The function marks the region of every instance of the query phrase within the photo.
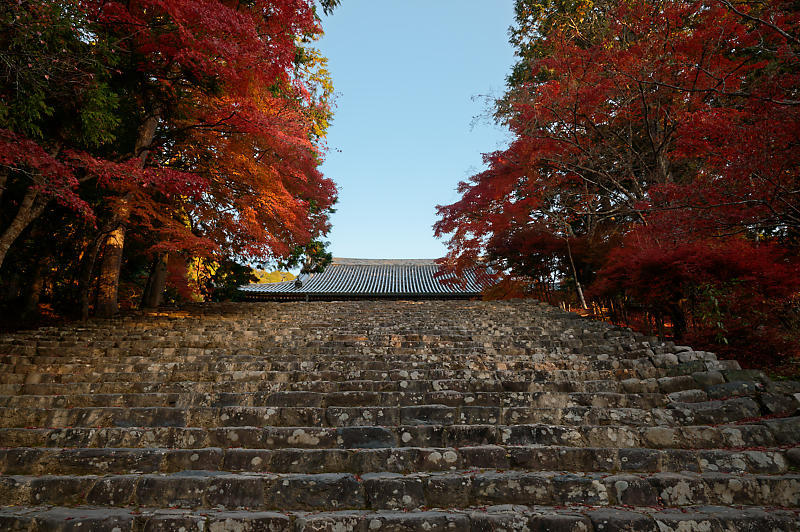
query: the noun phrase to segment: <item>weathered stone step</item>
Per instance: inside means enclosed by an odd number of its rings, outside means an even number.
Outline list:
[[[334,339],[334,335],[322,330],[301,330],[291,334],[271,336],[265,334],[270,325],[222,335],[214,331],[167,331],[155,325],[145,334],[119,329],[96,330],[80,337],[20,334],[0,337],[0,354],[20,356],[109,356],[113,357],[188,354],[280,354],[292,350],[308,348],[317,352],[330,354],[336,349],[351,353],[373,348],[383,353],[398,352],[411,352],[433,348],[487,351],[510,349],[518,353],[523,349],[545,352],[555,349],[605,350],[623,356],[627,353],[674,354],[681,360],[714,359],[713,353],[688,349],[678,349],[662,342],[623,340],[593,333],[570,338],[548,331],[510,331],[506,334],[476,334],[473,330],[468,336],[444,335],[427,335],[425,340],[411,339],[418,335],[407,334],[397,330],[388,335],[380,332],[370,331],[356,341],[343,341]]]
[[[383,392],[404,391],[421,393],[448,390],[467,393],[474,392],[606,392],[656,393],[660,390],[657,380],[642,381],[634,379],[624,382],[609,379],[592,381],[534,381],[482,379],[472,378],[467,379],[417,380],[352,380],[338,381],[322,380],[287,382],[274,381],[196,382],[156,382],[152,381],[138,382],[55,383],[1,384],[0,391],[3,395],[79,395],[83,394],[192,393],[214,394],[223,393],[250,393],[292,391],[303,391],[323,393],[351,391]]]
[[[215,355],[290,355],[297,352],[311,353],[323,356],[332,356],[338,351],[351,355],[371,353],[389,355],[413,355],[418,353],[465,355],[483,354],[506,355],[544,354],[557,352],[568,353],[611,353],[626,358],[645,353],[656,354],[672,353],[669,349],[649,345],[645,348],[634,344],[623,345],[618,342],[595,338],[564,340],[543,335],[531,336],[521,335],[515,338],[473,339],[462,341],[443,340],[410,342],[393,342],[375,338],[357,342],[330,341],[305,335],[283,340],[252,340],[233,338],[212,341],[206,337],[196,343],[181,337],[167,338],[160,335],[158,330],[153,330],[147,338],[130,338],[115,330],[108,335],[111,340],[104,340],[102,335],[80,343],[59,339],[48,340],[34,339],[0,343],[0,356],[33,357],[107,357],[117,359],[134,356],[157,357]],[[682,357],[703,358],[708,356],[699,351]]]
[[[141,345],[155,345],[167,348],[178,346],[191,347],[242,345],[243,349],[251,345],[276,346],[304,342],[319,346],[374,344],[387,347],[422,346],[429,344],[454,345],[531,345],[537,342],[579,342],[619,346],[626,349],[661,349],[667,352],[693,352],[690,348],[682,347],[650,337],[614,335],[610,329],[597,328],[580,330],[572,329],[561,320],[542,319],[528,315],[507,326],[497,327],[497,320],[504,317],[488,314],[474,320],[470,327],[464,327],[468,315],[463,313],[457,327],[452,320],[409,321],[409,316],[401,314],[395,322],[384,327],[371,323],[357,330],[345,326],[328,324],[320,325],[306,324],[289,327],[273,322],[240,317],[228,327],[219,327],[213,320],[197,321],[181,320],[180,327],[172,328],[160,322],[141,322],[132,328],[122,323],[110,323],[80,330],[67,327],[59,330],[40,329],[4,335],[0,340],[0,349],[29,345],[45,350],[55,347],[109,349]],[[371,321],[375,316],[354,315],[349,317],[355,323],[360,320]],[[304,316],[297,315],[292,318],[300,323]],[[591,324],[583,319],[582,324]]]
[[[533,330],[519,327],[502,334],[497,331],[483,334],[474,330],[466,332],[440,330],[418,335],[396,327],[389,332],[372,330],[365,331],[363,335],[341,339],[341,335],[322,329],[304,329],[275,335],[268,332],[270,328],[269,324],[227,331],[196,329],[189,326],[179,331],[170,331],[154,323],[145,335],[141,331],[119,328],[95,329],[82,335],[17,333],[0,338],[0,349],[4,354],[60,356],[63,352],[81,354],[80,349],[91,350],[93,354],[105,352],[116,354],[119,347],[138,352],[140,347],[167,350],[162,354],[172,354],[174,349],[210,349],[229,350],[233,347],[244,350],[256,347],[282,350],[288,347],[307,347],[318,349],[376,347],[384,349],[415,349],[432,347],[481,348],[515,348],[611,346],[615,349],[636,350],[641,348],[674,352],[668,345],[661,343],[626,341],[596,332],[566,336],[558,330],[558,326]]]
[[[90,530],[94,532],[141,532],[147,530],[206,530],[217,531],[228,530],[284,532],[309,532],[332,531],[359,532],[389,531],[470,532],[515,531],[600,532],[631,530],[643,532],[687,531],[770,532],[796,532],[800,527],[800,520],[795,512],[767,507],[734,508],[709,506],[670,508],[638,508],[601,506],[549,507],[541,506],[501,505],[446,511],[439,510],[413,511],[386,511],[266,512],[217,510],[201,514],[188,510],[143,508],[127,509],[84,507],[17,507],[0,509],[0,527],[6,530],[38,532]]]
[[[4,382],[19,382],[22,375],[39,374],[48,379],[71,379],[63,382],[74,382],[83,375],[90,376],[112,374],[129,374],[144,373],[148,374],[175,373],[190,375],[189,379],[207,380],[202,375],[206,373],[271,372],[322,372],[373,371],[390,372],[403,367],[422,376],[428,371],[443,369],[455,371],[513,371],[520,372],[561,370],[570,371],[621,371],[647,368],[647,364],[636,361],[622,362],[615,360],[596,361],[582,360],[567,361],[535,360],[498,361],[493,360],[404,362],[389,363],[382,360],[342,361],[328,363],[319,361],[302,361],[297,356],[293,362],[279,363],[272,361],[246,363],[219,361],[212,364],[206,363],[176,362],[133,364],[71,364],[32,366],[9,366],[0,369]],[[663,376],[666,372],[656,372]]]
[[[372,425],[381,426],[412,425],[525,424],[604,425],[611,424],[640,425],[667,425],[674,426],[725,423],[761,417],[759,404],[749,398],[734,398],[729,400],[682,404],[680,408],[619,408],[582,406],[558,408],[472,406],[450,406],[439,404],[394,407],[362,406],[294,407],[282,406],[166,407],[7,408],[0,420],[0,427],[192,427],[245,426],[327,426],[331,427]]]
[[[786,450],[776,448],[744,451],[623,448],[619,449],[586,447],[466,445],[459,447],[397,447],[397,442],[381,434],[354,434],[344,431],[337,434],[335,443],[344,448],[311,449],[291,448],[269,450],[213,447],[197,449],[135,448],[82,448],[70,449],[35,447],[0,449],[0,472],[4,475],[88,475],[162,473],[176,473],[189,470],[198,470],[243,473],[300,473],[311,471],[318,473],[346,473],[364,474],[378,471],[405,474],[424,472],[483,469],[506,470],[617,473],[695,472],[712,473],[785,474],[798,465],[786,456]],[[368,447],[351,448],[360,444]]]
[[[355,364],[366,364],[377,360],[418,364],[440,361],[455,365],[463,365],[482,362],[488,364],[512,364],[527,360],[539,363],[564,364],[579,362],[603,366],[610,360],[617,366],[627,367],[637,360],[649,359],[657,365],[675,365],[679,362],[666,354],[656,355],[652,352],[626,351],[618,352],[607,346],[586,346],[579,349],[548,347],[503,348],[498,346],[480,349],[442,348],[388,349],[375,346],[367,346],[357,349],[349,349],[342,354],[344,347],[329,352],[300,346],[278,350],[262,347],[245,350],[235,350],[218,348],[168,349],[176,352],[161,356],[157,351],[167,351],[167,348],[138,348],[135,355],[129,350],[119,348],[119,357],[105,351],[92,355],[90,348],[74,354],[67,350],[55,355],[14,355],[0,349],[0,361],[4,373],[17,371],[22,372],[31,370],[46,371],[50,368],[72,366],[76,369],[84,365],[116,366],[158,364],[170,364],[183,362],[201,365],[213,365],[223,362],[227,364],[263,364],[268,360],[275,364],[314,360],[325,363],[351,362]],[[693,359],[681,363],[698,363],[735,365],[727,361]]]
[[[690,348],[676,349],[673,343],[634,337],[622,338],[599,330],[567,333],[561,329],[562,323],[551,323],[546,326],[513,326],[500,330],[493,328],[454,329],[446,323],[420,324],[418,329],[409,329],[408,325],[400,322],[388,328],[369,327],[357,332],[334,327],[308,327],[288,329],[268,323],[254,323],[243,319],[232,328],[222,329],[187,323],[180,329],[171,330],[158,323],[150,324],[146,332],[121,326],[98,327],[83,331],[46,331],[42,330],[17,332],[0,338],[0,349],[24,345],[30,345],[46,350],[54,347],[110,349],[140,345],[152,345],[168,348],[177,346],[181,347],[228,346],[232,343],[246,348],[251,345],[276,346],[305,342],[315,346],[334,345],[358,346],[368,344],[390,347],[413,347],[429,345],[477,345],[482,346],[505,345],[518,346],[533,345],[539,342],[576,342],[619,346],[626,349],[661,349],[666,352],[693,352]]]
[[[283,338],[243,337],[237,334],[219,335],[213,332],[202,333],[193,340],[186,334],[166,335],[163,330],[153,328],[148,336],[131,335],[119,330],[98,331],[84,340],[57,337],[17,338],[0,342],[0,352],[4,355],[61,357],[67,355],[85,356],[89,354],[103,356],[198,354],[227,354],[257,349],[274,354],[282,354],[297,350],[331,355],[337,350],[356,352],[373,349],[386,354],[400,354],[424,351],[445,353],[452,352],[507,352],[520,354],[539,350],[544,351],[556,349],[610,349],[611,353],[623,350],[637,351],[635,344],[624,345],[604,338],[600,335],[589,335],[568,339],[544,332],[534,334],[524,333],[511,333],[506,337],[487,336],[439,337],[428,336],[425,340],[406,339],[417,335],[401,335],[396,339],[383,335],[370,333],[359,340],[339,340],[309,331]],[[658,346],[647,345],[648,349],[659,350]]]
[[[472,334],[465,336],[446,335],[438,337],[428,336],[426,340],[409,340],[415,335],[397,334],[388,335],[371,331],[357,341],[343,341],[335,339],[325,331],[302,330],[295,334],[278,337],[264,337],[264,329],[255,329],[222,335],[209,331],[194,334],[190,331],[169,333],[155,326],[145,335],[123,330],[99,330],[80,338],[52,336],[22,336],[0,339],[0,353],[5,355],[36,356],[90,355],[131,356],[156,354],[171,355],[179,352],[183,354],[220,353],[235,353],[252,354],[256,348],[274,354],[306,348],[322,353],[330,353],[336,349],[353,352],[374,347],[384,353],[404,353],[427,349],[492,351],[508,349],[518,353],[520,349],[540,350],[567,349],[610,349],[611,353],[650,351],[657,354],[678,352],[662,343],[625,341],[596,334],[581,335],[574,338],[566,338],[551,331],[529,331],[509,332],[507,336]],[[704,351],[682,351],[687,356],[704,357]]]
[[[457,392],[450,389],[423,393],[407,391],[391,392],[358,391],[316,392],[294,391],[214,394],[190,393],[87,394],[54,396],[48,395],[0,396],[0,408],[38,408],[115,407],[177,407],[200,406],[212,407],[233,406],[265,407],[270,406],[324,407],[335,406],[406,406],[421,405],[474,406],[556,408],[583,406],[622,408],[635,407],[645,409],[665,406],[670,402],[665,395],[656,393],[628,394],[605,392],[581,393],[539,392]]]
[[[546,313],[528,312],[515,318],[486,307],[471,313],[476,317],[473,327],[466,326],[462,316],[455,316],[447,311],[436,316],[421,317],[406,309],[396,314],[404,319],[390,323],[377,323],[386,316],[379,309],[367,316],[364,312],[349,315],[350,320],[315,321],[307,314],[285,306],[272,309],[276,314],[286,312],[293,320],[282,320],[263,314],[259,316],[231,312],[224,321],[211,316],[181,317],[168,321],[138,317],[127,320],[91,321],[80,325],[70,324],[59,327],[42,327],[35,330],[21,331],[5,336],[11,341],[20,338],[51,338],[80,340],[103,333],[123,332],[130,336],[147,337],[148,331],[159,330],[166,336],[185,335],[189,340],[207,336],[234,335],[259,338],[284,338],[309,334],[345,341],[357,341],[368,335],[391,339],[425,340],[431,338],[456,338],[504,336],[527,333],[539,335],[550,332],[558,336],[567,338],[597,335],[607,338],[632,339],[637,340],[650,339],[636,333],[621,334],[614,327],[602,322],[591,322],[569,313],[556,316]],[[332,315],[343,309],[333,309]],[[302,325],[296,318],[303,318]],[[505,318],[502,323],[496,318]],[[666,344],[675,347],[671,341]]]
[[[223,361],[216,364],[200,364],[175,362],[126,365],[127,364],[64,365],[39,371],[35,368],[9,368],[0,375],[4,383],[25,382],[25,376],[33,373],[41,375],[42,380],[50,382],[80,382],[85,379],[103,378],[111,374],[123,376],[128,380],[134,374],[183,376],[183,380],[208,380],[208,373],[234,374],[239,373],[335,372],[368,371],[399,373],[398,368],[406,367],[408,373],[415,372],[422,378],[439,370],[480,372],[485,371],[524,372],[551,371],[557,370],[583,372],[630,372],[633,377],[643,370],[649,376],[665,376],[667,372],[657,371],[649,361],[611,359],[600,361],[578,359],[555,361],[518,360],[514,362],[472,361],[463,363],[443,361],[407,363],[389,363],[380,360],[362,361],[308,361],[298,360],[282,363],[272,361],[259,363],[227,363]]]
[[[292,382],[322,380],[340,381],[345,380],[410,380],[411,370],[362,370],[349,368],[341,370],[321,371],[291,371],[187,372],[178,370],[159,372],[91,373],[76,375],[40,374],[35,373],[23,374],[13,374],[1,376],[5,384],[48,383],[66,383],[73,384],[107,382],[196,382],[263,381]],[[549,369],[508,371],[509,370],[481,370],[441,368],[417,371],[418,380],[458,380],[479,378],[490,380],[545,381],[549,380],[564,381],[647,379],[669,376],[671,372],[666,369],[649,366],[632,369],[608,370],[571,370]]]
[[[222,507],[228,509],[273,510],[328,510],[345,509],[406,510],[428,508],[460,508],[506,504],[535,505],[567,505],[574,504],[684,507],[698,505],[725,505],[744,504],[793,508],[800,506],[800,474],[760,475],[713,473],[687,473],[621,474],[502,471],[461,471],[442,473],[418,473],[405,475],[390,473],[371,473],[358,476],[348,473],[292,474],[238,474],[202,471],[188,471],[172,474],[27,476],[15,475],[2,477],[0,500],[4,505],[112,506],[178,507],[196,509]]]
[[[493,374],[478,373],[482,378],[446,379],[412,379],[409,372],[406,380],[367,380],[351,379],[345,380],[271,381],[171,382],[146,381],[138,382],[52,383],[0,384],[0,394],[7,395],[133,394],[138,393],[244,393],[294,391],[305,391],[323,393],[349,391],[389,392],[393,391],[426,392],[449,390],[461,392],[574,392],[659,393],[672,394],[702,389],[712,399],[767,393],[787,396],[800,393],[800,382],[786,381],[763,383],[738,380],[726,382],[726,375],[721,372],[696,372],[691,376],[679,376],[645,379],[557,380],[553,378],[545,380],[521,380],[518,375],[510,374],[507,379],[500,380],[491,378]],[[739,374],[728,373],[729,378],[740,378]]]
[[[0,429],[0,447],[161,447],[187,449],[211,447],[237,447],[258,449],[305,448],[391,447],[397,445],[416,447],[457,447],[492,444],[501,445],[625,448],[636,447],[647,449],[678,449],[759,448],[780,445],[792,446],[800,444],[800,417],[766,420],[758,424],[669,427],[643,426],[639,427],[583,425],[571,426],[545,424],[525,425],[412,425],[392,427],[342,427],[338,428],[302,427],[243,427],[227,426],[212,428],[163,427],[68,428],[54,429],[14,428]]]
[[[151,335],[146,338],[126,339],[117,332],[114,340],[104,342],[101,335],[88,346],[73,345],[61,340],[44,340],[20,341],[10,344],[0,345],[0,353],[5,355],[61,357],[67,355],[86,355],[88,350],[93,355],[113,357],[156,354],[173,355],[231,354],[231,344],[235,345],[237,350],[258,349],[264,353],[279,355],[298,351],[323,355],[334,355],[337,351],[370,352],[389,354],[413,354],[421,351],[438,354],[491,353],[524,355],[539,352],[558,350],[562,351],[603,350],[617,351],[617,346],[601,338],[588,338],[565,340],[545,335],[490,341],[463,340],[459,341],[414,341],[391,342],[369,339],[356,342],[316,339],[312,336],[302,336],[281,341],[249,340],[236,337],[212,340],[206,337],[196,343],[179,337],[171,339],[160,336],[157,330],[153,330]]]
[[[123,323],[94,323],[94,327],[72,330],[69,324],[60,329],[43,328],[12,333],[0,338],[0,345],[19,345],[26,342],[48,347],[58,344],[82,346],[99,340],[99,347],[111,347],[133,341],[173,343],[183,337],[185,345],[199,345],[229,340],[239,343],[278,343],[308,339],[319,342],[327,341],[356,343],[367,341],[381,342],[390,345],[399,345],[404,342],[470,341],[516,343],[520,340],[554,339],[566,341],[581,340],[606,340],[615,344],[640,346],[646,343],[653,347],[662,347],[673,351],[692,350],[688,348],[675,349],[673,342],[661,342],[658,338],[641,336],[615,336],[609,329],[595,328],[572,329],[561,320],[542,319],[533,315],[524,316],[500,328],[490,321],[502,317],[488,313],[469,326],[465,326],[464,315],[446,320],[433,319],[427,322],[403,315],[394,323],[383,326],[374,323],[357,323],[371,321],[375,316],[353,315],[351,323],[321,324],[300,323],[301,315],[292,316],[298,321],[291,326],[273,321],[240,317],[227,326],[208,318],[196,321],[180,320],[177,327],[171,327],[164,323],[142,321],[131,327]]]
[[[491,320],[501,316],[493,312],[476,313],[475,327],[466,326],[463,320],[446,312],[435,317],[422,318],[406,311],[399,313],[404,320],[381,324],[374,321],[382,319],[379,311],[369,316],[362,313],[350,315],[350,321],[345,319],[323,322],[309,320],[308,314],[294,311],[288,307],[276,307],[274,311],[292,316],[292,322],[277,320],[273,317],[246,315],[233,312],[226,321],[207,316],[184,317],[171,321],[152,320],[141,317],[129,320],[93,321],[78,326],[71,324],[60,327],[44,327],[29,331],[20,331],[6,336],[7,342],[19,339],[56,339],[80,341],[92,338],[104,333],[112,337],[115,332],[129,336],[144,338],[153,330],[161,331],[165,336],[186,336],[188,341],[210,336],[265,339],[280,339],[309,335],[345,341],[357,341],[369,335],[395,340],[423,340],[433,338],[462,338],[503,336],[528,333],[540,335],[549,332],[565,338],[598,335],[608,338],[643,339],[641,335],[622,336],[614,334],[613,328],[603,323],[593,323],[572,315],[565,316],[565,321],[533,312],[515,319],[507,317],[504,323]],[[579,328],[570,328],[568,323],[584,325]]]
[[[0,395],[0,407],[31,409],[129,407],[208,407],[241,406],[251,407],[300,406],[324,407],[337,406],[385,406],[444,405],[454,407],[470,406],[552,408],[594,407],[647,409],[667,406],[683,413],[685,418],[694,420],[707,412],[716,417],[716,406],[724,412],[727,403],[720,401],[708,401],[708,395],[703,391],[677,392],[666,395],[655,393],[569,392],[460,392],[452,390],[442,390],[427,392],[403,391],[371,391],[359,390],[316,392],[293,390],[284,391],[277,387],[276,391],[236,393],[194,393],[190,392],[109,394],[101,393],[62,395]],[[764,411],[771,414],[791,415],[796,413],[800,404],[794,396],[777,394],[756,395]],[[751,409],[752,418],[758,413]],[[397,388],[403,390],[402,382]]]

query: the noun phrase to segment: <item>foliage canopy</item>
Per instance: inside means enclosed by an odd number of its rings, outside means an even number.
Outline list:
[[[525,276],[546,288],[557,284],[578,289],[588,285],[589,302],[614,310],[618,319],[634,311],[645,312],[658,323],[669,322],[676,337],[693,336],[724,350],[736,343],[742,355],[764,360],[791,354],[798,342],[798,248],[800,236],[800,10],[796,2],[777,0],[746,2],[731,0],[516,0],[516,24],[510,35],[519,59],[509,77],[507,91],[497,104],[497,119],[508,125],[514,136],[509,148],[485,156],[488,169],[459,185],[460,200],[440,208],[435,234],[450,237],[446,265],[461,269],[485,255],[499,271]]]
[[[201,263],[218,274],[226,270],[230,278],[242,277],[235,264],[282,260],[300,254],[329,230],[329,216],[337,195],[335,184],[320,173],[326,130],[331,119],[332,86],[325,59],[314,46],[322,31],[313,0],[254,0],[246,2],[219,0],[48,0],[37,2],[6,2],[0,8],[0,256],[6,301],[25,296],[21,285],[32,264],[45,264],[41,271],[58,285],[54,291],[81,292],[85,302],[95,293],[115,310],[120,279],[134,286],[120,289],[124,300],[148,276],[147,289],[161,295],[164,282],[184,284],[192,276],[172,274]],[[62,226],[63,245],[74,252],[55,255],[51,249],[35,250],[25,240],[41,238],[56,219]],[[178,291],[194,298],[209,290],[208,286]],[[318,5],[328,13],[339,1],[325,0]]]

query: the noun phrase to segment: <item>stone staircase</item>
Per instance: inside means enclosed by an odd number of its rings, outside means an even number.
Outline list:
[[[0,336],[0,530],[107,530],[366,531],[435,530],[514,531],[721,530],[780,531],[800,529],[800,382],[772,382],[761,372],[740,369],[738,363],[572,315],[535,301],[360,302],[219,304]]]

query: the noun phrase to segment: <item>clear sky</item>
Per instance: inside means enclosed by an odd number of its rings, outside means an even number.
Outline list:
[[[322,170],[340,186],[340,199],[332,219],[333,229],[327,238],[334,256],[365,258],[435,258],[445,255],[444,242],[434,238],[435,205],[457,201],[456,184],[483,168],[481,155],[505,146],[508,134],[486,117],[490,110],[484,96],[499,97],[514,59],[507,32],[513,21],[513,0],[346,0],[329,16],[322,16],[325,35],[319,46],[328,61],[337,95],[334,121],[328,132],[328,152]]]

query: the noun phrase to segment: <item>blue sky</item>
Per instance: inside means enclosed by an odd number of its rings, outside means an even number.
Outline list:
[[[484,96],[499,97],[514,59],[507,31],[513,20],[513,0],[344,0],[332,15],[322,17],[325,36],[318,45],[327,58],[337,94],[335,116],[327,138],[328,152],[322,170],[340,186],[340,200],[332,220],[333,229],[327,238],[334,256],[366,258],[437,258],[446,253],[444,242],[434,238],[431,226],[436,220],[435,205],[457,201],[456,184],[483,168],[481,154],[504,147],[509,135],[485,116],[490,112]]]

